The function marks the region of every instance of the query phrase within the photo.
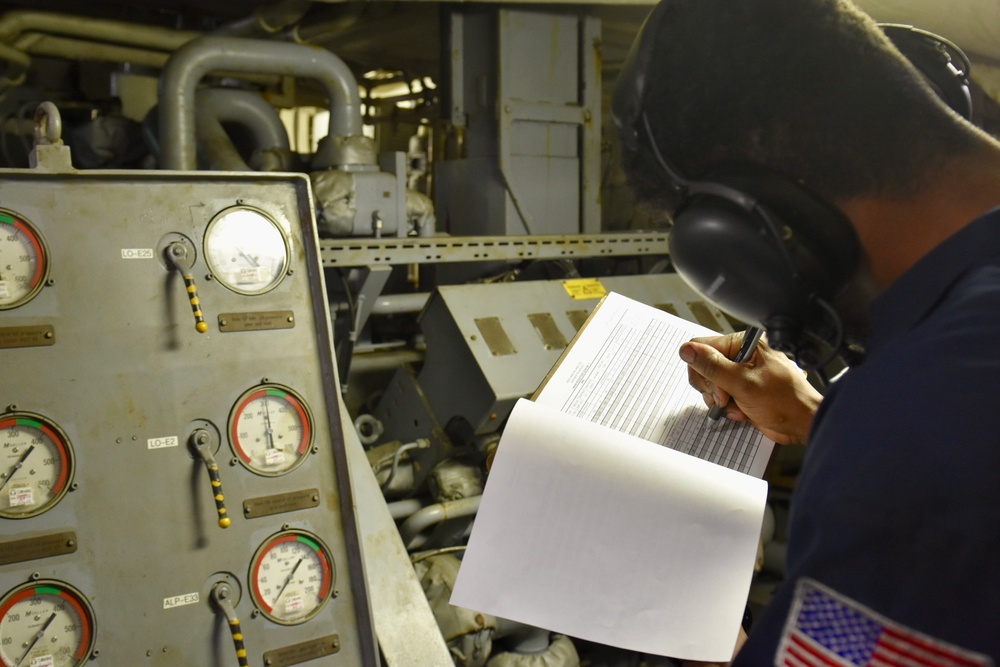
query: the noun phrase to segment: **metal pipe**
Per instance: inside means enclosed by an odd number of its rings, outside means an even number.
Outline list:
[[[273,5],[258,8],[249,16],[227,24],[216,30],[211,34],[220,36],[253,37],[271,35],[281,31],[297,23],[302,19],[312,4],[312,0],[283,0]]]
[[[33,33],[27,33],[17,39],[15,45],[30,54],[74,60],[126,63],[157,68],[162,68],[170,55],[160,51],[127,46],[110,45],[93,41]]]
[[[330,41],[343,33],[357,24],[367,8],[367,2],[363,0],[350,0],[340,3],[321,12],[319,16],[303,24],[294,25],[286,34],[285,38],[300,44],[310,44],[315,45]]]
[[[393,519],[397,520],[409,517],[422,508],[423,504],[418,499],[405,499],[387,503],[387,506]]]
[[[289,142],[287,134],[275,109],[261,97],[253,92],[233,89],[202,89],[197,91],[196,124],[199,138],[206,153],[205,157],[211,169],[234,171],[247,171],[251,170],[234,146],[223,126],[224,122],[236,123],[247,129],[252,136],[255,148],[263,150],[276,148],[289,149]]]
[[[25,31],[80,37],[105,43],[118,43],[169,52],[198,37],[201,33],[163,28],[141,24],[57,13],[21,10],[5,12],[0,18],[0,41],[9,42]]]
[[[20,85],[24,80],[31,61],[30,57],[25,53],[0,41],[0,62],[5,61],[9,64],[8,68],[9,72],[0,77],[0,84],[15,86]]]
[[[468,497],[427,506],[410,516],[400,527],[400,534],[407,549],[418,547],[426,541],[420,534],[425,529],[449,519],[471,516],[475,514],[479,507],[481,496]]]
[[[330,101],[330,135],[337,137],[361,135],[362,122],[359,90],[350,70],[342,60],[330,52],[294,44],[225,37],[202,37],[185,45],[169,58],[160,78],[160,122],[164,164],[165,169],[191,170],[196,168],[194,105],[196,87],[203,76],[212,71],[259,72],[317,79],[325,89]]]
[[[362,375],[366,373],[391,371],[405,364],[416,364],[424,361],[424,356],[421,352],[401,346],[389,349],[365,349],[361,346],[357,347],[352,362],[352,373]]]
[[[415,313],[422,311],[427,301],[430,297],[430,293],[413,293],[409,294],[382,295],[375,299],[370,315],[381,315]],[[337,312],[350,310],[350,304],[345,301],[341,301],[331,304],[333,308]]]
[[[430,440],[423,438],[419,438],[412,442],[401,445],[395,452],[392,460],[390,472],[385,481],[380,484],[380,488],[384,490],[388,488],[395,477],[397,473],[402,456],[406,452],[415,449],[426,449],[430,447]]]
[[[391,314],[396,314],[413,313],[422,311],[431,295],[431,293],[420,293],[389,295],[384,295],[377,298],[373,305],[372,314],[378,314],[382,315]]]

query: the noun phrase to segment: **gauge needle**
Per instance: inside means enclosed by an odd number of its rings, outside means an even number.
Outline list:
[[[276,605],[282,594],[293,578],[296,571],[299,566],[300,566],[304,559],[300,558],[294,566],[275,597],[274,602],[272,606]]]
[[[259,264],[256,259],[243,250],[242,247],[237,246],[237,251],[249,262],[255,267],[259,267]]]
[[[273,438],[273,433],[269,413],[269,402],[267,398],[264,399],[265,413],[265,436],[269,449],[274,449]]]
[[[36,634],[33,640],[27,648],[23,655],[14,663],[14,667],[16,667],[21,664],[41,638],[49,626],[57,616],[57,615],[54,611]]]
[[[29,447],[14,465],[9,474],[0,483],[0,491],[10,481],[18,469],[19,469],[23,466],[24,462],[34,449],[35,445],[31,444]]]

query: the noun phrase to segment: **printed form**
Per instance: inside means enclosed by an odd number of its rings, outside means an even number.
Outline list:
[[[534,401],[568,414],[588,420],[757,477],[762,477],[773,448],[774,443],[752,427],[722,419],[715,422],[707,419],[707,410],[700,396],[687,383],[687,366],[677,357],[680,344],[694,337],[715,334],[711,330],[612,292],[605,298],[536,394]]]
[[[520,399],[504,428],[450,603],[574,637],[646,653],[690,660],[726,661],[731,657],[752,578],[766,496],[766,483],[760,479],[774,444],[751,427],[722,420],[711,422],[700,396],[688,385],[686,366],[677,355],[681,342],[712,331],[612,292],[601,302],[531,401]]]

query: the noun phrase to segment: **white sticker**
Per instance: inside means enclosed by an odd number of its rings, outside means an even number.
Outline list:
[[[283,463],[285,460],[285,456],[283,451],[279,449],[267,449],[264,454],[265,458],[265,463],[268,465],[277,465]]]
[[[9,501],[11,507],[26,506],[34,505],[33,496],[33,488],[26,486],[13,486],[9,492]]]
[[[9,297],[9,292],[7,286],[7,281],[0,280],[0,298],[5,298]]]
[[[260,267],[252,267],[250,268],[240,268],[238,279],[238,284],[257,284],[262,282]]]
[[[155,256],[153,248],[124,248],[120,250],[122,259],[151,259]]]
[[[54,657],[51,653],[46,655],[36,656],[30,660],[30,667],[54,667]]]
[[[170,447],[177,447],[179,444],[179,440],[177,436],[169,436],[165,437],[151,438],[147,439],[147,449],[151,450]]]
[[[163,608],[168,609],[198,603],[200,600],[200,594],[196,592],[165,598],[163,602]]]
[[[286,613],[295,612],[300,611],[303,607],[303,597],[300,595],[286,595],[284,599],[284,608]]]

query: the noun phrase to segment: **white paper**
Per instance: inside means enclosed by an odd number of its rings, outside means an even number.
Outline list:
[[[453,604],[596,642],[647,653],[691,660],[726,661],[731,657],[752,578],[767,486],[761,479],[774,443],[748,425],[707,419],[707,408],[687,380],[687,366],[678,358],[679,345],[693,337],[713,334],[710,330],[612,292],[601,303],[532,401],[519,401],[505,427],[451,600]]]
[[[687,367],[678,356],[680,344],[694,337],[716,334],[709,329],[615,293],[610,293],[601,303],[546,382],[535,402],[581,417],[758,477],[762,477],[775,443],[748,424],[731,422],[723,418],[714,422],[707,419],[708,410],[701,397],[687,382]]]
[[[515,407],[504,430],[450,603],[592,641],[656,655],[707,661],[728,660],[732,654],[753,571],[766,493],[764,481],[522,399]]]

